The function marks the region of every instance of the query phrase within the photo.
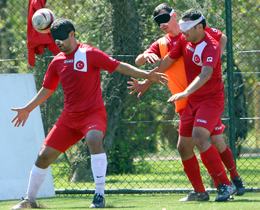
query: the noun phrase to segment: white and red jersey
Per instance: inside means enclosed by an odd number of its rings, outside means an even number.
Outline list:
[[[174,47],[174,46],[177,42],[179,38],[180,38],[182,34],[180,32],[178,36],[173,37],[168,34],[165,37],[167,41],[168,52],[169,51]],[[152,53],[156,54],[160,59],[161,57],[159,47],[159,45],[157,41],[156,41],[152,43],[152,44],[148,49],[143,52],[146,53]],[[222,36],[222,32],[219,30],[206,26],[205,29],[205,31],[209,33],[212,37],[218,41],[219,41],[220,37]]]
[[[189,100],[194,101],[200,101],[204,99],[208,99],[210,98],[219,101],[224,101],[224,87],[221,75],[221,69],[220,48],[219,43],[206,32],[204,38],[199,42],[194,44],[185,40],[185,36],[183,34],[178,41],[175,46],[169,53],[169,57],[173,59],[178,59],[181,55],[184,59],[185,68],[188,84],[190,84],[201,72],[203,66],[210,66],[214,68],[214,70],[211,77],[204,85],[189,96]]]
[[[64,104],[64,110],[70,113],[75,113],[88,112],[97,109],[103,108],[104,106],[101,89],[100,73],[100,69],[104,69],[111,73],[116,69],[120,62],[110,57],[103,52],[93,47],[86,44],[78,44],[77,48],[71,53],[67,55],[62,52],[55,56],[51,62],[47,70],[44,81],[42,87],[53,90],[57,88],[59,81],[63,88],[64,93],[65,97]]]

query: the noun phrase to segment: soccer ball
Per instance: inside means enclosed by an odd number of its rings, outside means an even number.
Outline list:
[[[38,10],[34,13],[34,14],[32,18],[32,24],[34,28],[37,32],[44,33],[50,33],[50,27],[53,22],[56,18],[55,14],[50,10],[45,8],[43,8]]]

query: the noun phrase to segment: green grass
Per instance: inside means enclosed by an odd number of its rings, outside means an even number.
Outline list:
[[[173,194],[139,195],[106,195],[106,209],[135,210],[160,210],[164,209],[169,210],[199,210],[256,210],[260,210],[260,193],[255,193],[249,192],[242,196],[235,196],[234,195],[235,199],[227,202],[215,202],[214,199],[218,195],[214,193],[209,195],[211,198],[209,202],[178,202],[179,199],[185,196],[184,194]],[[62,210],[75,209],[79,210],[88,208],[92,200],[92,195],[88,195],[84,196],[59,196],[55,198],[42,199],[38,199],[37,201],[43,209],[51,209]],[[19,201],[0,201],[0,210],[5,210],[10,209]]]

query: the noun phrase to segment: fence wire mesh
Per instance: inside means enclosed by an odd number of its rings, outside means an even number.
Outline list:
[[[232,8],[225,8],[225,1],[208,0],[204,1],[188,0],[174,1],[122,0],[99,1],[95,0],[66,0],[58,1],[48,0],[45,6],[53,11],[57,17],[63,17],[71,19],[75,25],[77,38],[79,42],[90,44],[112,56],[118,60],[133,64],[136,57],[149,47],[151,43],[163,35],[162,31],[153,23],[152,12],[157,5],[164,2],[170,4],[176,11],[179,19],[181,14],[189,8],[196,8],[202,11],[207,20],[208,26],[220,29],[226,36],[232,36],[233,46],[227,52],[233,51],[233,72],[227,69],[227,56],[223,56],[223,79],[225,83],[226,99],[226,106],[223,115],[223,122],[227,127],[224,133],[226,143],[231,146],[236,162],[238,171],[248,189],[254,188],[259,189],[260,157],[259,141],[260,111],[260,79],[259,75],[260,55],[260,27],[259,18],[260,2],[256,0],[240,1],[230,1]],[[115,73],[111,74],[102,71],[102,89],[108,117],[107,131],[104,144],[108,157],[108,166],[106,182],[106,189],[130,190],[137,189],[190,189],[191,186],[185,174],[176,146],[178,135],[179,116],[174,112],[174,105],[166,102],[170,96],[170,92],[166,86],[153,84],[141,98],[137,99],[136,95],[129,95],[126,82],[130,80],[130,77]],[[39,90],[49,63],[54,55],[46,48],[44,53],[36,56],[35,67],[28,66],[27,37],[27,22],[28,0],[2,0],[0,4],[0,73],[6,74],[13,73],[33,73]],[[75,190],[94,189],[94,185],[91,171],[89,151],[83,139],[60,156],[51,167],[56,190],[67,189]],[[46,135],[62,112],[64,95],[60,86],[49,99],[41,105],[41,109],[45,133]],[[214,188],[212,180],[200,160],[202,178],[206,188]],[[232,9],[232,34],[226,34],[226,9]],[[234,97],[234,107],[229,107],[228,89],[229,85],[233,85]],[[141,69],[151,69],[156,66],[145,64]],[[235,126],[234,130],[228,129],[232,122]],[[230,109],[234,109],[234,116],[230,116]],[[234,138],[230,139],[230,132],[234,132]],[[234,82],[229,80],[230,73]],[[200,153],[195,149],[196,155]]]

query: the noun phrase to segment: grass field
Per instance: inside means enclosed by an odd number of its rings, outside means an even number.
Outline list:
[[[260,210],[260,193],[253,192],[249,192],[242,196],[234,196],[234,200],[219,203],[214,201],[217,194],[215,193],[210,194],[210,198],[211,198],[209,202],[178,202],[179,199],[185,196],[185,194],[173,194],[139,195],[106,195],[106,209],[135,210],[202,210]],[[40,199],[37,200],[38,204],[44,209],[49,209],[64,210],[75,209],[79,210],[88,208],[93,199],[92,195],[86,195],[82,196],[57,196],[56,198]],[[19,201],[0,201],[0,210],[8,210]]]

